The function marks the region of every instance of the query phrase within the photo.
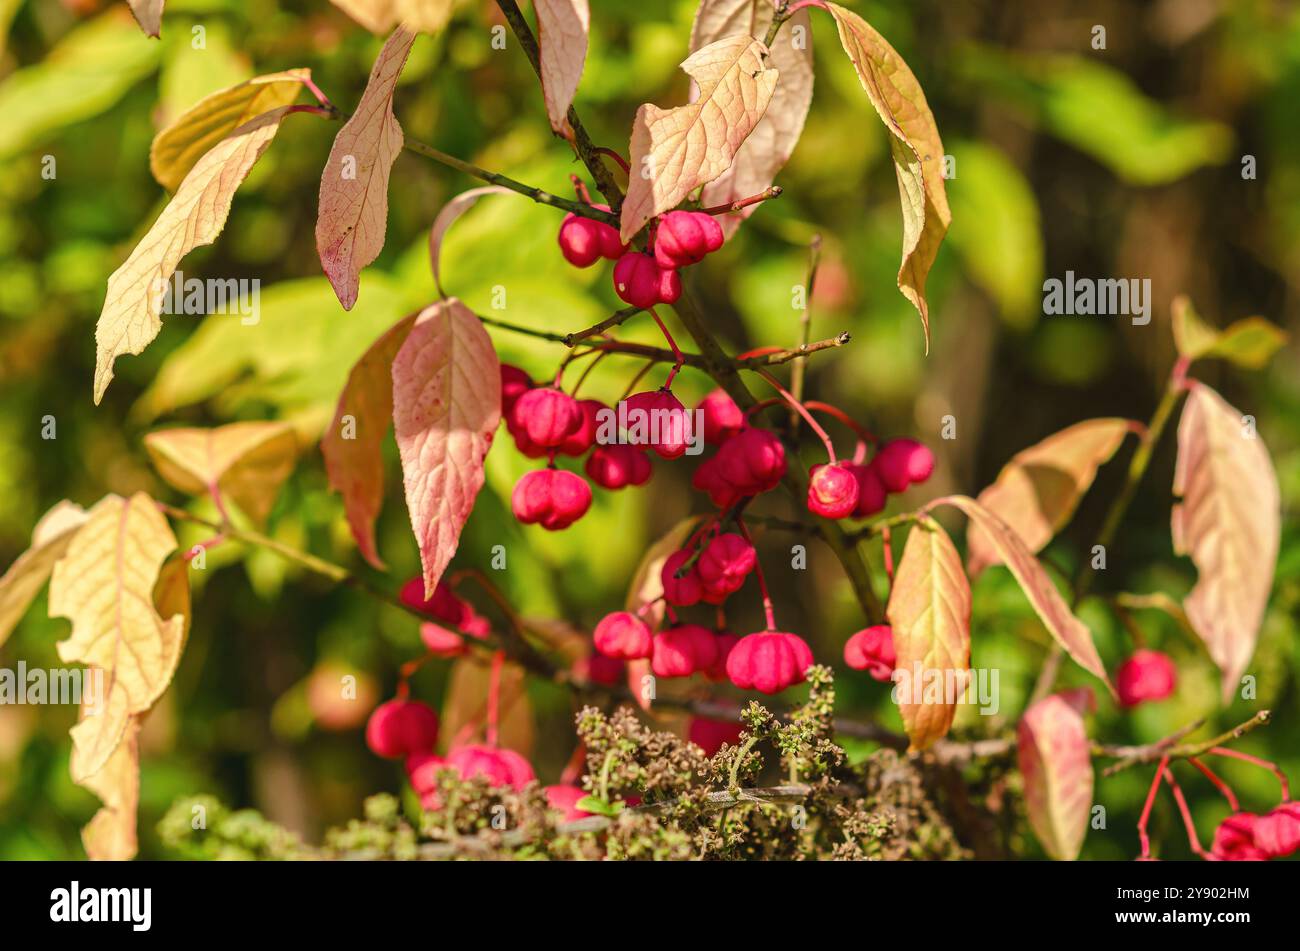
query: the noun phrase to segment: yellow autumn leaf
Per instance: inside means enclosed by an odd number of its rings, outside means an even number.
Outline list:
[[[144,442],[153,464],[163,478],[177,490],[194,495],[210,492],[215,498],[230,499],[257,524],[264,524],[280,488],[293,469],[297,451],[296,436],[291,424],[275,422],[241,422],[210,429],[180,428],[156,431],[147,435]]]
[[[665,110],[647,102],[639,108],[634,119],[630,147],[632,171],[621,214],[621,237],[626,243],[652,218],[675,207],[697,188],[716,179],[729,169],[738,150],[763,116],[777,86],[778,70],[768,67],[768,47],[746,34],[738,34],[713,42],[690,55],[680,66],[698,85],[698,95],[694,103]]]
[[[140,729],[140,717],[133,716],[129,719],[120,742],[100,769],[81,780],[80,784],[100,798],[103,805],[82,830],[81,837],[88,858],[94,860],[122,861],[132,859],[137,851],[137,815],[140,787],[138,734]]]
[[[958,703],[964,694],[969,677],[971,593],[960,558],[946,532],[930,519],[911,528],[895,575],[886,614],[893,631],[896,656],[894,692],[912,750],[921,750],[947,734],[951,727]]]
[[[30,548],[19,556],[0,579],[0,647],[5,642],[31,603],[48,579],[55,564],[64,554],[76,530],[90,516],[82,507],[65,500],[55,505],[35,526]]]
[[[903,248],[898,280],[899,289],[918,310],[929,346],[929,316],[925,293],[926,279],[951,221],[942,171],[944,152],[935,120],[918,81],[901,57],[884,38],[856,13],[830,1],[825,5],[837,23],[839,37],[872,104],[890,134],[890,145],[900,192],[903,220]]]
[[[416,32],[434,33],[445,27],[454,10],[457,0],[330,0],[333,4],[366,29],[379,35],[390,31],[400,22],[404,22]]]
[[[123,354],[140,354],[161,329],[161,314],[166,288],[181,259],[192,249],[212,243],[224,227],[235,192],[274,137],[289,107],[282,107],[263,114],[244,124],[208,151],[189,172],[166,207],[123,264],[109,277],[105,302],[96,326],[96,361],[94,400],[98,405],[113,375],[114,359]]]
[[[1183,603],[1187,617],[1222,673],[1223,702],[1228,704],[1252,657],[1271,591],[1280,542],[1281,520],[1279,485],[1270,457],[1252,422],[1209,387],[1199,383],[1193,385],[1180,419],[1173,494],[1181,500],[1172,509],[1172,533],[1175,552],[1190,556],[1198,571],[1197,583]]]
[[[1038,553],[1072,517],[1080,501],[1094,480],[1099,467],[1113,456],[1132,426],[1128,420],[1113,417],[1087,420],[1066,428],[1019,452],[1004,466],[994,483],[983,490],[976,500],[983,508],[999,517],[1018,535],[1030,552]],[[971,521],[967,533],[968,550],[967,571],[973,579],[986,567],[1002,563],[997,548],[976,521]]]
[[[97,698],[100,711],[92,711],[73,728],[73,777],[77,782],[101,769],[121,740],[131,714],[146,712],[171,682],[183,643],[184,617],[178,614],[164,620],[155,608],[154,591],[163,560],[176,548],[176,538],[150,496],[138,492],[128,500],[110,496],[99,504],[73,537],[63,558],[55,565],[50,582],[49,614],[72,621],[72,634],[56,646],[63,663],[78,663],[103,670],[102,692]]]
[[[736,154],[730,168],[704,188],[699,199],[704,206],[720,206],[760,193],[772,184],[797,145],[813,100],[814,72],[810,10],[801,8],[781,28],[770,50],[770,64],[779,71],[779,79],[765,114]],[[757,38],[766,37],[776,6],[751,0],[703,0],[697,11],[690,38],[691,52],[719,39],[741,33]],[[759,208],[756,204],[717,218],[725,236],[730,236],[742,222]]]
[[[257,77],[206,96],[155,136],[150,149],[150,168],[155,179],[170,192],[175,192],[185,177],[203,155],[234,130],[258,115],[291,104],[298,95],[305,79],[310,79],[310,69],[298,68]]]

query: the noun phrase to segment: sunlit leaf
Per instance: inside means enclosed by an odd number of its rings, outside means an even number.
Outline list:
[[[1055,640],[1081,666],[1105,682],[1108,688],[1113,690],[1088,628],[1075,616],[1036,557],[1008,524],[974,500],[964,496],[954,495],[934,500],[926,506],[926,511],[945,504],[957,508],[966,514],[986,535],[1002,562],[1006,564],[1037,614]]]
[[[841,44],[852,61],[864,90],[890,135],[890,144],[899,186],[903,220],[902,262],[898,274],[898,289],[913,303],[922,319],[928,350],[929,316],[925,293],[926,280],[951,221],[942,172],[944,153],[936,123],[918,81],[892,46],[857,13],[829,1],[827,7],[837,23]]]
[[[1086,832],[1091,809],[1094,778],[1089,743],[1082,714],[1094,705],[1092,693],[1086,687],[1046,697],[1033,704],[1025,712],[1017,729],[1017,753],[1024,784],[1026,810],[1035,834],[1049,855],[1059,860],[1077,859]]]
[[[109,277],[105,302],[96,326],[97,357],[93,398],[98,405],[113,375],[114,361],[122,354],[139,354],[158,335],[166,287],[182,258],[194,248],[212,243],[224,227],[235,192],[276,134],[288,108],[283,107],[257,117],[223,139],[201,158],[181,183],[175,195],[124,263]]]
[[[267,422],[241,422],[211,429],[179,428],[156,431],[145,436],[144,444],[159,474],[177,490],[193,495],[209,493],[216,499],[229,498],[256,523],[264,524],[284,481],[292,471],[297,453],[297,445],[293,429],[285,423]]]
[[[393,361],[419,315],[412,314],[398,322],[381,336],[354,366],[338,402],[334,419],[320,442],[331,487],[342,495],[350,529],[364,558],[382,571],[385,566],[377,551],[374,526],[382,507],[385,483],[381,445],[393,422]]]
[[[445,568],[459,544],[460,534],[484,481],[484,461],[500,420],[501,386],[499,363],[490,339],[478,317],[454,297],[426,308],[417,318],[392,364],[394,429],[401,459],[408,511],[420,553],[427,596],[431,596]]]
[[[58,503],[38,522],[33,532],[31,546],[13,562],[0,579],[0,647],[5,642],[20,619],[48,579],[55,564],[64,554],[76,531],[90,515],[82,507],[65,500]]]
[[[675,207],[697,188],[717,178],[730,167],[736,153],[765,112],[777,84],[777,70],[767,66],[768,50],[762,43],[742,33],[714,42],[691,54],[680,66],[698,85],[698,96],[691,104],[664,110],[650,103],[641,105],[633,122],[630,148],[632,172],[621,213],[621,236],[627,242],[653,217]]]
[[[120,743],[131,715],[148,710],[169,684],[178,662],[183,640],[184,618],[178,615],[163,619],[155,608],[154,591],[162,562],[176,547],[176,538],[150,496],[139,492],[127,500],[112,495],[95,507],[87,521],[77,530],[63,558],[55,565],[50,582],[49,612],[52,617],[67,617],[73,624],[71,635],[56,646],[63,663],[80,663],[103,670],[103,709],[86,716],[71,730],[74,746],[72,769],[75,782],[99,771]]]
[[[540,71],[544,99],[552,129],[559,134],[565,134],[568,127],[566,116],[579,84],[586,59],[590,18],[588,0],[534,0],[537,23]]]
[[[769,52],[769,62],[779,73],[777,85],[764,115],[737,152],[730,167],[701,191],[701,203],[706,206],[724,205],[762,192],[773,183],[798,143],[812,101],[814,80],[812,38],[808,9],[798,10],[781,28]],[[703,0],[698,8],[691,33],[690,48],[692,52],[725,37],[743,33],[757,39],[765,38],[775,7],[750,0]],[[752,205],[717,219],[728,236],[759,207]]]
[[[1121,418],[1098,418],[1075,424],[1017,453],[1002,469],[995,482],[980,493],[978,503],[1006,523],[1032,553],[1038,553],[1069,520],[1095,478],[1098,467],[1111,458],[1131,428],[1131,422]],[[997,547],[973,519],[968,525],[968,570],[973,578],[987,566],[1002,563]]]
[[[316,243],[322,266],[344,308],[350,310],[357,298],[360,271],[377,257],[383,247],[387,225],[389,174],[404,141],[401,127],[393,113],[393,92],[416,35],[400,25],[385,43],[373,67],[365,92],[356,110],[337,135],[322,173],[316,229]]]
[[[1199,316],[1186,296],[1180,295],[1172,301],[1173,333],[1179,354],[1187,359],[1222,358],[1246,369],[1260,369],[1287,343],[1288,335],[1262,317],[1249,317],[1239,320],[1222,330],[1211,327]]]
[[[895,573],[886,614],[893,631],[896,660],[895,668],[897,703],[913,750],[922,750],[948,733],[969,675],[971,592],[957,551],[943,529],[931,521],[912,527]],[[931,690],[931,677],[943,686]],[[954,690],[943,689],[950,682]]]
[[[175,192],[187,174],[205,153],[234,130],[257,116],[292,103],[302,89],[302,80],[311,76],[309,69],[295,69],[257,77],[205,97],[189,109],[155,137],[150,148],[150,169],[156,180],[170,191]]]
[[[1190,556],[1198,571],[1197,583],[1183,603],[1188,617],[1222,674],[1223,701],[1228,704],[1253,655],[1271,589],[1280,542],[1281,522],[1279,486],[1270,456],[1252,422],[1207,385],[1194,384],[1180,418],[1173,494],[1181,500],[1172,509],[1172,533],[1175,552]]]

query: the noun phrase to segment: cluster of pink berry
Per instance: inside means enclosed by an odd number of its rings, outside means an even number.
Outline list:
[[[421,702],[395,698],[380,705],[372,713],[366,727],[366,743],[375,755],[388,759],[403,759],[407,776],[424,809],[436,812],[442,805],[437,794],[437,778],[440,771],[448,770],[465,779],[484,777],[491,787],[522,790],[537,779],[532,766],[523,756],[512,750],[492,745],[469,743],[453,746],[444,758],[434,752],[438,737],[439,721],[436,712]],[[549,805],[563,813],[567,822],[590,814],[576,807],[587,794],[579,787],[561,784],[544,787]]]
[[[1300,802],[1285,801],[1264,815],[1245,812],[1236,812],[1224,820],[1216,830],[1211,850],[1211,857],[1227,861],[1262,861],[1288,856],[1300,849]]]
[[[811,512],[827,518],[864,518],[878,513],[885,508],[888,494],[904,492],[909,486],[925,482],[933,471],[935,460],[930,449],[916,440],[901,438],[885,442],[867,465],[859,461],[826,463],[811,469],[807,505]]]
[[[608,408],[597,399],[578,400],[554,386],[536,386],[522,369],[502,364],[502,416],[519,452],[530,458],[550,458],[550,467],[525,474],[516,485],[511,498],[512,513],[523,524],[537,524],[548,530],[562,530],[582,518],[592,503],[591,486],[578,474],[554,467],[557,454],[578,458],[588,453],[584,468],[588,476],[600,487],[614,491],[630,485],[643,485],[651,476],[651,462],[642,447],[620,443],[595,445],[600,412]],[[656,395],[648,393],[636,395],[647,400]]]
[[[810,649],[798,635],[768,630],[741,637],[726,631],[713,631],[701,625],[675,622],[662,631],[653,632],[644,619],[623,610],[606,616],[596,627],[592,638],[599,655],[622,660],[649,659],[655,675],[664,678],[683,678],[699,673],[714,681],[729,679],[738,687],[774,693],[803,681],[805,671],[813,662]],[[670,555],[660,571],[664,599],[671,607],[687,607],[703,602],[720,605],[741,587],[757,566],[756,550],[744,537],[733,533],[718,533],[701,541],[697,551],[687,547]]]
[[[623,301],[642,310],[660,303],[673,304],[680,296],[682,288],[679,269],[697,262],[723,245],[723,231],[714,218],[702,212],[673,211],[659,217],[651,229],[650,254],[631,250],[621,240],[617,229],[610,225],[570,213],[563,219],[558,238],[562,254],[575,267],[586,268],[602,258],[616,261],[613,273],[614,290]],[[608,206],[597,204],[595,208],[608,212]]]
[[[475,611],[471,604],[457,596],[445,580],[440,580],[431,599],[424,598],[424,577],[418,576],[409,580],[401,589],[400,601],[434,620],[420,624],[421,638],[429,652],[441,658],[462,656],[467,650],[464,640],[454,632],[433,622],[439,621],[475,638],[486,639],[490,631],[489,621]]]

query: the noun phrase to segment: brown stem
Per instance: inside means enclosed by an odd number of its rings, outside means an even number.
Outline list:
[[[567,111],[567,120],[573,131],[573,146],[612,210],[613,224],[618,225],[617,217],[624,196],[609,170],[600,159],[595,147],[572,104]],[[517,38],[536,74],[541,80],[540,49],[531,28],[514,0],[497,0],[497,5]]]
[[[1147,746],[1123,747],[1093,746],[1093,755],[1115,757],[1119,760],[1103,770],[1103,777],[1108,777],[1136,765],[1150,763],[1165,757],[1171,760],[1199,757],[1225,744],[1233,741],[1270,722],[1272,711],[1262,710],[1250,719],[1211,739],[1195,743],[1179,743],[1182,738],[1202,725],[1204,721],[1198,721],[1168,737]]]

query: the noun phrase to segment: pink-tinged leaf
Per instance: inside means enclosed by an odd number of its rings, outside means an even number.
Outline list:
[[[181,259],[194,248],[211,244],[224,228],[236,190],[276,134],[289,107],[281,107],[252,119],[212,147],[191,169],[164,210],[127,259],[108,279],[106,299],[96,326],[97,356],[93,400],[98,405],[113,375],[114,360],[123,353],[138,354],[158,335],[166,288]]]
[[[922,750],[948,733],[969,678],[971,593],[958,553],[944,530],[930,519],[912,527],[895,574],[886,614],[893,631],[896,656],[894,694],[913,750]]]
[[[501,389],[499,362],[490,338],[478,317],[454,297],[434,304],[420,313],[392,363],[393,417],[410,519],[419,548],[427,597],[431,595],[458,545],[460,534],[484,481],[484,461],[500,419]]]
[[[393,113],[393,92],[416,35],[400,25],[385,43],[371,71],[369,81],[356,110],[337,135],[322,174],[316,229],[316,243],[322,266],[344,309],[351,309],[357,298],[360,271],[378,256],[383,247],[386,232],[389,178],[392,166],[404,143],[403,131]]]
[[[977,500],[984,508],[1006,522],[1033,554],[1041,551],[1051,539],[1072,517],[1081,499],[1093,482],[1099,467],[1113,456],[1133,424],[1123,418],[1098,418],[1075,424],[1016,454],[1000,472],[995,482],[980,493]],[[967,532],[969,574],[974,579],[985,567],[1001,563],[1001,559],[993,543],[975,522],[971,522]]]
[[[590,18],[588,0],[533,0],[537,18],[541,82],[548,115],[552,128],[557,134],[566,135],[568,130],[567,113],[579,84],[587,55]]]
[[[1031,705],[1024,714],[1017,731],[1017,755],[1024,782],[1024,795],[1030,823],[1046,852],[1057,860],[1071,861],[1077,858],[1086,834],[1092,802],[1094,778],[1083,714],[1094,706],[1091,691],[1083,688],[1049,696]]]
[[[884,38],[856,13],[830,1],[825,4],[837,23],[839,37],[876,112],[888,129],[900,194],[903,219],[902,261],[898,275],[898,288],[919,311],[929,346],[929,317],[925,294],[926,279],[951,221],[942,172],[944,153],[935,120],[918,81],[901,57]]]
[[[146,35],[157,39],[160,35],[161,21],[165,0],[127,0],[130,9],[137,22]]]
[[[446,233],[454,222],[474,205],[482,197],[489,194],[515,194],[509,190],[501,186],[484,186],[465,191],[451,199],[438,213],[431,228],[429,238],[429,250],[432,271],[439,294],[446,297],[440,278],[440,255],[441,245]]]
[[[770,51],[770,64],[779,71],[779,79],[766,112],[737,153],[729,169],[702,189],[701,203],[706,206],[724,205],[765,191],[789,159],[801,135],[812,102],[814,79],[812,36],[808,9],[801,9],[782,27]],[[775,8],[772,4],[741,0],[703,0],[697,11],[689,43],[692,52],[727,36],[743,34],[756,38],[765,37]],[[717,219],[728,238],[759,206],[755,204]]]
[[[1197,568],[1198,581],[1183,603],[1189,620],[1223,674],[1223,703],[1228,703],[1252,657],[1271,590],[1280,541],[1280,499],[1277,478],[1268,452],[1253,423],[1208,386],[1198,383],[1193,386],[1182,413],[1178,433],[1178,450],[1173,491],[1181,500],[1172,510],[1172,533],[1175,552],[1189,555]]]
[[[691,104],[665,110],[647,102],[638,109],[633,125],[630,149],[632,170],[621,214],[621,236],[627,242],[653,217],[678,205],[695,189],[716,179],[730,167],[735,155],[764,114],[776,88],[778,71],[766,65],[770,54],[762,42],[742,33],[710,44],[691,54],[681,65],[698,85],[698,96]]]
[[[998,556],[1007,566],[1051,635],[1078,664],[1102,680],[1114,692],[1087,627],[1075,616],[1039,561],[1007,523],[974,500],[960,494],[935,499],[925,507],[927,511],[944,504],[962,510],[988,538]]]
[[[382,508],[385,480],[382,456],[382,444],[393,420],[393,361],[418,317],[419,313],[406,316],[376,340],[352,369],[339,399],[334,419],[321,441],[329,483],[342,497],[349,526],[362,556],[377,569],[385,570],[386,566],[378,554],[373,526]]]

